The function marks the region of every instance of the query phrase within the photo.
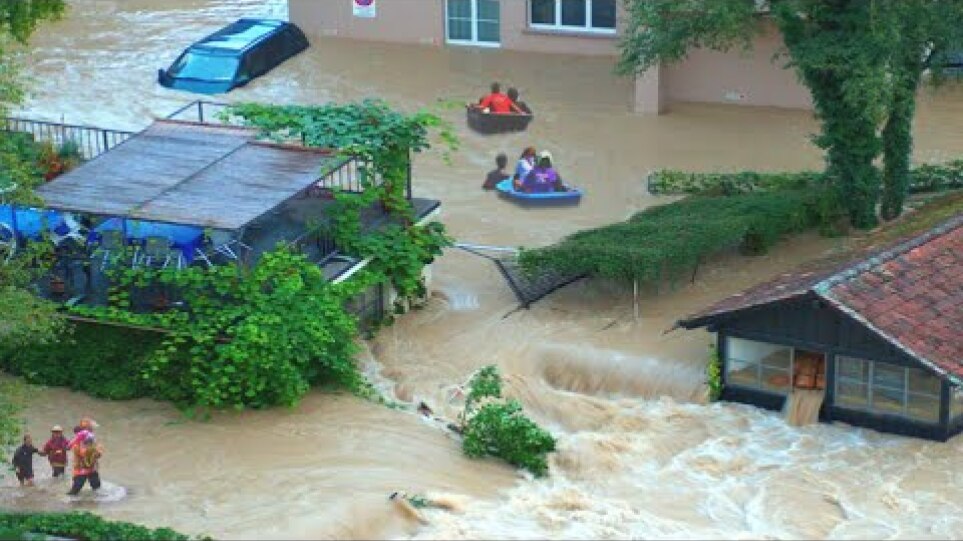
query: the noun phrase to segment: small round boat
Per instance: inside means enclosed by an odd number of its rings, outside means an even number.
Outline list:
[[[494,134],[524,131],[535,117],[526,106],[528,112],[524,114],[514,113],[497,114],[487,113],[481,109],[471,105],[466,106],[467,125],[475,131],[484,134]]]
[[[575,188],[568,191],[560,192],[537,192],[531,193],[516,191],[513,182],[512,178],[506,178],[496,185],[497,191],[503,196],[523,203],[540,204],[578,204],[583,194],[582,190]]]

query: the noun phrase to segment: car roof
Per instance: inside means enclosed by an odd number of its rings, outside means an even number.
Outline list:
[[[289,24],[285,21],[270,19],[249,19],[245,18],[225,27],[197,42],[190,47],[191,51],[238,53],[246,50],[254,46],[280,31]]]

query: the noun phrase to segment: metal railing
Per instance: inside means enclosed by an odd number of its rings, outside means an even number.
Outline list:
[[[26,133],[32,135],[35,141],[48,142],[58,147],[68,144],[75,145],[82,158],[86,160],[92,159],[122,143],[134,135],[132,132],[94,127],[12,117],[2,117],[0,121],[0,131]]]
[[[201,123],[206,124],[228,124],[235,125],[240,123],[224,119],[222,114],[227,110],[229,104],[220,102],[214,102],[202,100],[198,100],[185,105],[168,116],[167,119]]]
[[[230,104],[226,103],[197,100],[182,107],[167,117],[168,119],[209,124],[232,125],[244,125],[240,120],[225,114]],[[352,193],[363,193],[362,170],[365,162],[355,158],[347,158],[333,170],[323,176],[317,184],[319,188],[332,190],[337,189]],[[412,199],[412,160],[409,152],[407,169],[406,190],[407,199]],[[384,180],[377,175],[372,184],[378,186],[382,184]],[[299,143],[304,144],[303,138]]]

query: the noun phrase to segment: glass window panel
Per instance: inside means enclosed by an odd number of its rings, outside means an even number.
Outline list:
[[[916,419],[932,423],[938,423],[940,411],[940,400],[938,396],[915,394],[910,393],[907,397],[907,401],[906,405],[907,415]]]
[[[844,356],[838,356],[836,361],[837,365],[837,376],[846,379],[860,381],[868,383],[869,377],[869,362],[860,359]]]
[[[838,381],[836,389],[835,403],[840,406],[864,409],[869,406],[868,393],[868,385],[859,383],[852,383],[844,381]]]
[[[556,25],[556,0],[531,0],[531,24]]]
[[[760,362],[765,366],[784,369],[788,374],[792,361],[792,348],[781,348],[768,354],[760,359]]]
[[[754,363],[748,363],[743,361],[733,360],[727,361],[727,383],[736,384],[746,386],[754,387],[758,386],[758,365]]]
[[[500,18],[500,4],[498,0],[478,0],[478,18],[482,21],[498,21]]]
[[[470,19],[472,16],[472,0],[448,0],[448,14],[449,18]]]
[[[908,388],[909,392],[914,393],[926,394],[939,397],[941,393],[941,380],[935,376],[922,370],[912,368],[908,370]]]
[[[587,19],[586,0],[561,0],[561,26],[587,27]]]
[[[484,42],[491,42],[496,43],[500,41],[500,26],[498,22],[488,22],[478,21],[478,40]]]
[[[763,389],[784,393],[789,391],[790,385],[789,369],[770,368],[762,365],[761,372],[761,381]]]
[[[880,413],[889,414],[903,414],[903,389],[898,390],[874,386],[872,392],[872,409]]]
[[[963,416],[963,388],[957,387],[951,388],[951,418],[955,418]]]
[[[457,19],[450,19],[448,27],[450,40],[459,40],[472,41],[472,28],[473,24],[471,20]]]
[[[592,12],[592,27],[603,29],[615,29],[616,25],[616,0],[591,0]]]
[[[884,387],[896,390],[902,393],[904,388],[905,370],[903,367],[880,362],[875,362],[873,372],[873,388]]]

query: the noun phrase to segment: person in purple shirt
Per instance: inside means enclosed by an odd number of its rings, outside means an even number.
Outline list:
[[[551,153],[547,151],[542,151],[538,156],[537,164],[528,174],[525,178],[522,187],[522,191],[529,193],[544,193],[558,191],[566,191],[566,188],[560,176],[553,166]]]

